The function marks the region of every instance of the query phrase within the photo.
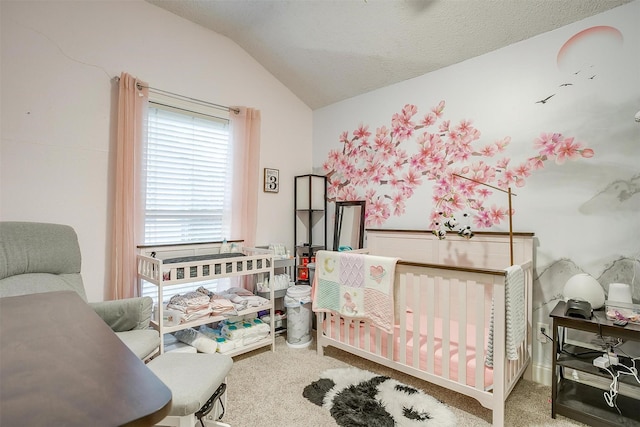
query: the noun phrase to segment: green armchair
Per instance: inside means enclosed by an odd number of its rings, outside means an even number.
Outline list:
[[[81,266],[81,255],[76,233],[72,227],[64,225],[28,222],[0,222],[0,298],[35,293],[69,290],[76,291],[86,302],[87,298],[80,272]],[[149,328],[153,301],[148,296],[128,299],[89,303],[95,311],[111,328],[116,334],[140,359],[145,360],[157,351],[160,341],[158,332]]]

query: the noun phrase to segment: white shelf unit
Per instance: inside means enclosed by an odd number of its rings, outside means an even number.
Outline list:
[[[151,321],[152,327],[160,332],[160,353],[164,353],[164,335],[184,329],[197,327],[201,325],[220,322],[227,316],[209,316],[172,326],[164,325],[162,321],[164,308],[164,287],[232,277],[261,275],[272,278],[274,274],[274,261],[272,251],[265,249],[242,247],[242,256],[219,258],[222,242],[208,242],[206,243],[150,246],[139,246],[137,260],[138,281],[144,280],[157,286],[158,294],[157,317]],[[237,316],[243,316],[268,310],[270,314],[270,334],[262,340],[224,353],[233,356],[270,345],[275,352],[274,307],[274,293],[272,289],[268,294],[268,304],[239,311]],[[164,264],[164,260],[189,257],[196,259]],[[257,295],[255,287],[256,280],[253,280],[251,291]]]
[[[274,325],[274,330],[277,335],[286,332],[286,327],[287,323],[286,316],[286,308],[283,299],[286,295],[287,289],[278,289],[276,290],[270,289],[270,292],[273,292],[274,312],[280,310],[285,313],[285,318],[281,319],[282,325],[278,327]],[[285,274],[289,276],[290,282],[295,282],[295,258],[274,258],[274,274]],[[263,297],[268,298],[269,292],[258,292],[258,295]]]

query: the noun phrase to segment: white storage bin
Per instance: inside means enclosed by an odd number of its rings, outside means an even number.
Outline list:
[[[288,287],[284,300],[284,304],[287,309],[287,346],[295,348],[301,348],[308,347],[311,343],[312,338],[311,333],[312,312],[311,307],[311,286],[303,285]]]

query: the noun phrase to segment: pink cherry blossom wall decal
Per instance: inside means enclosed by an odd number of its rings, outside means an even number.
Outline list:
[[[432,210],[429,214],[429,226],[433,228],[437,223],[458,213],[471,212],[474,227],[486,229],[508,217],[508,209],[494,204],[486,206],[493,189],[480,183],[490,184],[504,190],[511,187],[523,187],[532,173],[543,168],[546,161],[554,160],[559,166],[570,160],[593,157],[594,151],[571,137],[566,137],[559,133],[542,133],[532,142],[537,154],[518,164],[511,164],[511,159],[504,154],[511,140],[509,136],[490,143],[480,144],[480,131],[473,126],[471,120],[462,120],[455,125],[443,117],[445,102],[441,102],[424,115],[418,115],[418,107],[408,104],[398,113],[392,115],[390,127],[382,126],[371,132],[368,125],[361,124],[352,132],[345,131],[339,137],[341,148],[330,151],[323,167],[327,177],[329,201],[366,200],[366,226],[382,225],[390,216],[402,216],[406,210],[406,201],[412,197],[419,186],[430,184],[433,190]],[[472,180],[461,178],[455,175],[462,175]]]

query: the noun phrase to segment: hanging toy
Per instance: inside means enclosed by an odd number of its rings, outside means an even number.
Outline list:
[[[449,218],[444,222],[444,226],[448,228],[450,231],[452,230],[458,225],[458,221],[453,217],[450,218]]]
[[[467,228],[461,228],[458,232],[458,234],[462,237],[466,239],[471,239],[474,235],[475,234],[471,231],[471,227],[469,226],[465,227]]]
[[[433,234],[437,236],[439,240],[441,240],[445,239],[446,235],[446,231],[441,229],[436,229],[438,230],[433,230]]]
[[[440,240],[441,240],[445,239],[446,235],[446,231],[440,227],[440,223],[439,222],[435,222],[434,226],[438,227],[431,232],[434,234]],[[440,216],[444,216],[444,212],[440,212],[439,214]]]

